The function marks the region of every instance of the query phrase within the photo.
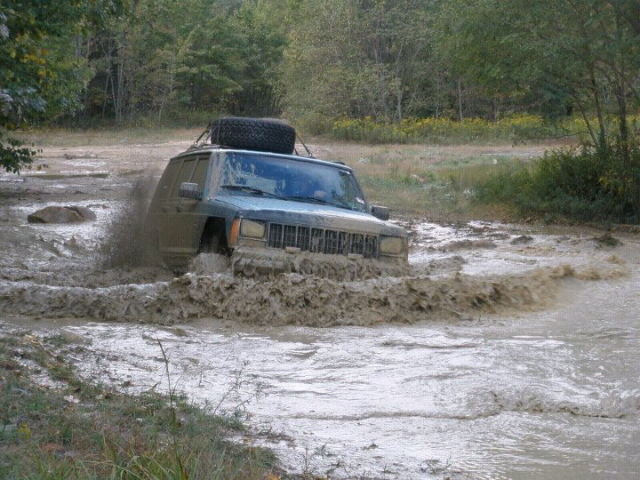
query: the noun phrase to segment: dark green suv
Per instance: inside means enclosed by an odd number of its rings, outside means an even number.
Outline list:
[[[206,140],[171,159],[160,180],[150,206],[147,224],[157,243],[158,250],[167,265],[178,271],[182,270],[191,258],[202,252],[223,254],[232,257],[242,252],[243,271],[250,263],[262,269],[279,270],[284,265],[295,265],[300,257],[337,261],[346,268],[352,263],[383,263],[387,265],[407,266],[407,231],[388,222],[387,208],[369,205],[351,169],[342,164],[294,154],[295,132],[290,126],[273,120],[238,118],[223,118],[209,126]]]

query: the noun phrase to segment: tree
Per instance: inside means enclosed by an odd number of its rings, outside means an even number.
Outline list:
[[[436,7],[435,2],[415,0],[303,0],[292,3],[290,10],[291,25],[289,33],[290,39],[283,66],[288,111],[296,118],[313,112],[329,118],[370,116],[382,121],[400,121],[406,114],[424,110],[425,78],[429,77],[432,69],[431,42],[431,25]]]
[[[539,106],[546,97],[554,101],[565,98],[584,116],[593,145],[605,149],[610,141],[611,127],[607,114],[613,114],[617,119],[618,135],[623,146],[629,143],[627,118],[630,104],[638,105],[640,78],[640,7],[636,0],[514,0],[510,2],[495,0],[451,0],[445,4],[440,24],[440,49],[468,81],[483,85],[490,94],[503,94],[513,98],[537,97]],[[596,123],[591,120],[591,113],[595,113]]]
[[[106,118],[113,118],[117,123],[152,114],[160,121],[169,114],[185,112],[227,112],[237,114],[270,115],[279,113],[274,66],[280,61],[285,40],[284,30],[281,23],[275,21],[275,13],[270,17],[270,2],[255,0],[228,3],[217,0],[136,0],[119,16],[113,17],[97,38],[87,40],[88,57],[94,74],[87,91],[85,108]]]
[[[22,167],[31,163],[35,152],[7,134],[8,131],[43,118],[49,118],[74,109],[77,104],[78,94],[84,82],[82,63],[68,51],[74,46],[73,36],[81,29],[95,24],[120,4],[115,0],[68,0],[64,2],[43,2],[36,0],[17,1],[4,1],[0,17],[0,167],[18,173]]]
[[[279,68],[287,41],[285,29],[281,16],[282,11],[273,0],[247,0],[234,15],[234,23],[240,34],[240,54],[244,61],[242,69],[238,72],[237,81],[241,88],[232,95],[228,104],[230,113],[238,115],[265,116],[279,115],[282,109],[280,93],[278,87],[281,79]]]
[[[597,188],[609,198],[619,198],[620,218],[638,219],[640,215],[640,152],[637,141],[639,132],[630,130],[628,118],[630,112],[637,112],[640,102],[640,5],[636,0],[514,0],[510,2],[495,0],[450,0],[443,9],[440,44],[455,66],[469,81],[485,85],[489,92],[523,98],[550,96],[552,100],[565,99],[580,112],[586,125],[590,141],[584,143],[584,153],[568,158],[578,164],[591,160],[597,173]],[[564,180],[557,177],[558,192],[562,189]]]

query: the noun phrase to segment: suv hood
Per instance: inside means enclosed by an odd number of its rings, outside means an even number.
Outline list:
[[[297,201],[255,196],[227,195],[218,195],[210,202],[219,202],[240,210],[240,215],[244,218],[287,224],[308,225],[314,227],[340,229],[340,230],[398,236],[406,236],[406,232],[401,228],[391,223],[379,219],[368,213],[352,211],[347,209],[319,203]]]

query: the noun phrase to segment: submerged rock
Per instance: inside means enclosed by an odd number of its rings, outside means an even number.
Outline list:
[[[527,244],[531,243],[534,239],[534,238],[528,235],[522,235],[517,237],[510,242],[513,245]]]
[[[91,210],[85,207],[73,206],[49,206],[30,214],[27,218],[29,223],[77,223],[95,220],[96,216]]]
[[[622,244],[618,239],[614,237],[608,232],[600,236],[593,239],[599,247],[616,247]]]
[[[92,343],[91,339],[67,330],[62,330],[59,334],[60,336],[66,343],[79,345],[90,344]]]

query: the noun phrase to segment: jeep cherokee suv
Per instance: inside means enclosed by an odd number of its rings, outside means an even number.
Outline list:
[[[294,154],[295,130],[286,124],[273,120],[228,117],[212,122],[206,132],[206,139],[170,160],[156,188],[147,217],[147,225],[157,244],[158,251],[167,265],[176,271],[182,271],[191,258],[202,252],[232,255],[241,251],[245,260],[254,254],[256,264],[263,265],[266,258],[273,269],[273,260],[313,254],[349,261],[392,263],[402,267],[407,265],[408,236],[405,230],[388,222],[387,208],[369,205],[351,169],[343,164]]]

